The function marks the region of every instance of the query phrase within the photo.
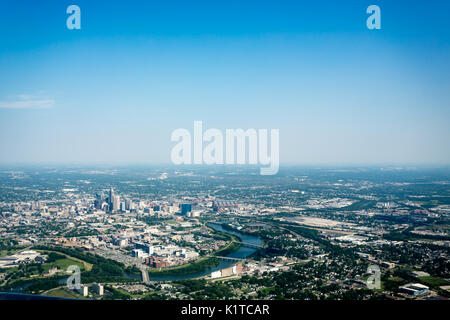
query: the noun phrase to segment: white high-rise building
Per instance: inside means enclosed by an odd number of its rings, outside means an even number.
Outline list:
[[[113,203],[112,211],[118,211],[120,208],[120,197],[118,195],[114,195],[113,197],[113,201],[112,205]]]
[[[88,287],[84,285],[82,285],[81,284],[80,289],[78,289],[79,294],[86,297],[87,295],[88,297]]]
[[[133,208],[133,203],[131,199],[130,198],[126,198],[128,199],[125,199],[125,204],[126,210],[132,210]]]

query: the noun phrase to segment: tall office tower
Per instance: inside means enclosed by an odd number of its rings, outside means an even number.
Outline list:
[[[114,212],[119,210],[120,208],[120,197],[117,195],[113,195],[113,197],[112,210],[110,211],[114,211]]]
[[[192,204],[181,204],[181,213],[183,214],[187,214],[192,211]]]
[[[114,193],[113,188],[110,188],[108,200],[108,205],[109,203],[111,209],[113,207]]]
[[[96,209],[100,209],[101,205],[101,204],[98,198],[97,197],[94,201],[94,208]]]
[[[95,209],[101,210],[102,206],[104,199],[103,193],[97,193],[96,196],[96,200],[95,198],[94,205]]]
[[[133,204],[131,199],[130,198],[126,198],[125,201],[126,209],[128,210],[132,210],[133,208],[132,209]]]

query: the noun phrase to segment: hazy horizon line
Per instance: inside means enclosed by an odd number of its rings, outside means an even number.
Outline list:
[[[101,167],[103,166],[108,167],[115,166],[119,167],[136,166],[147,166],[151,167],[160,166],[170,167],[183,169],[184,168],[229,168],[233,167],[240,168],[259,168],[258,165],[242,164],[214,164],[210,165],[202,164],[176,165],[170,162],[156,162],[152,163],[140,162],[90,162],[86,161],[80,162],[63,162],[41,161],[32,161],[28,162],[0,163],[0,167],[39,166],[68,166]],[[437,163],[430,162],[416,163],[412,162],[408,163],[404,162],[402,163],[398,162],[348,163],[321,162],[315,163],[307,163],[281,162],[279,167],[294,167],[292,166],[301,167],[319,166],[332,167],[449,167],[450,163]]]

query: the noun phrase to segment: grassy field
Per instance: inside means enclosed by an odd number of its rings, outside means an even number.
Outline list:
[[[77,258],[73,257],[70,256],[60,252],[54,251],[53,252],[66,256],[66,259],[59,259],[54,262],[50,263],[44,265],[44,270],[47,271],[53,267],[55,266],[59,269],[66,270],[71,265],[75,265],[79,266],[82,271],[84,270],[89,271],[92,269],[92,264],[86,262]],[[38,251],[43,253],[44,254],[52,251],[48,251],[36,250]]]
[[[399,277],[392,276],[388,278],[387,281],[381,281],[381,291],[386,290],[392,290],[393,288],[397,288],[403,284],[404,282],[405,284],[405,280]],[[367,280],[368,276],[364,279]]]
[[[2,257],[12,255],[19,251],[23,249],[23,247],[19,248],[11,249],[8,250],[4,249],[5,250],[0,250],[0,257]]]
[[[72,258],[66,258],[64,259],[59,259],[53,262],[49,263],[45,263],[43,266],[44,271],[47,272],[51,269],[55,267],[56,267],[60,270],[67,270],[69,266],[73,265],[77,265],[80,269],[81,271],[85,270],[85,267],[83,263],[75,260]]]
[[[0,250],[0,257],[3,257],[9,255],[9,254],[8,250]]]
[[[437,277],[430,276],[427,276],[423,277],[418,277],[419,280],[426,285],[436,288],[437,287],[448,285],[450,285],[450,282],[444,279]]]
[[[72,291],[67,291],[66,289],[62,288],[57,288],[52,290],[51,290],[45,294],[47,296],[56,297],[67,298],[76,299],[85,298]]]

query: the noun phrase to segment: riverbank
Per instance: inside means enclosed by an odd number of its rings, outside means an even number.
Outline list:
[[[241,239],[237,236],[226,232],[222,232],[213,228],[209,227],[208,228],[221,235],[224,236],[230,240],[230,242],[222,248],[210,255],[201,257],[191,262],[181,265],[157,270],[153,269],[148,269],[149,275],[152,276],[160,276],[183,275],[192,274],[196,273],[200,273],[210,268],[215,267],[219,264],[219,258],[214,256],[224,256],[239,250],[240,246]]]

